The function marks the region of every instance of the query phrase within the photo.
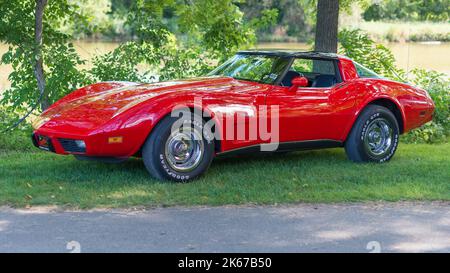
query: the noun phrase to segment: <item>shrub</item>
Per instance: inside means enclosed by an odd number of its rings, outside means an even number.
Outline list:
[[[419,128],[412,131],[405,135],[402,140],[406,142],[417,143],[433,143],[447,141],[450,134],[450,79],[444,74],[434,71],[427,71],[423,69],[413,69],[408,76],[404,71],[396,67],[395,63],[395,59],[391,51],[384,46],[376,43],[365,33],[359,29],[353,30],[348,30],[344,29],[339,33],[340,51],[344,54],[385,77],[404,82],[408,81],[428,91],[436,106],[435,113],[432,121]]]
[[[415,84],[428,91],[435,104],[435,111],[433,121],[426,125],[409,133],[405,138],[407,141],[416,143],[421,142],[433,143],[436,142],[446,141],[450,133],[450,79],[444,74],[434,71],[427,71],[423,69],[414,69],[411,73],[412,77],[411,81]]]
[[[20,118],[23,113],[18,114],[8,110],[4,107],[0,105],[0,127],[2,131],[0,133],[0,153],[8,151],[28,151],[33,149],[30,138],[31,131],[31,127],[29,123],[23,122],[19,124],[13,129],[11,127],[11,125],[15,124]],[[6,132],[3,131],[10,128],[11,129]]]
[[[382,1],[373,1],[374,3],[369,6],[363,13],[363,18],[368,21],[391,20],[408,20],[427,21],[442,21],[444,22],[449,20],[450,9],[448,0],[435,0],[431,1],[415,0],[386,0]]]
[[[392,52],[388,48],[383,45],[375,43],[369,36],[368,34],[359,29],[350,30],[346,29],[339,32],[340,52],[341,53],[364,65],[375,72],[388,78],[402,81],[404,77],[404,71],[395,67],[395,58]]]
[[[434,41],[449,42],[450,40],[450,32],[446,32],[448,33],[421,33],[413,34],[409,37],[410,41],[415,42],[430,41]]]
[[[409,143],[438,143],[447,141],[447,136],[444,127],[440,124],[433,121],[422,126],[421,128],[413,130],[402,136],[402,141]]]

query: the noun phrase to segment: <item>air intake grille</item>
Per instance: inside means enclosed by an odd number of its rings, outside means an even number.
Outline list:
[[[66,152],[73,153],[85,153],[86,151],[85,147],[81,147],[77,145],[76,140],[68,139],[60,139],[62,138],[58,139],[61,145]]]

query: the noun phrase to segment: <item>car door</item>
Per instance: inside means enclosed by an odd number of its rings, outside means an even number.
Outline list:
[[[354,93],[345,82],[339,82],[334,85],[327,87],[303,87],[293,90],[288,86],[276,86],[268,94],[266,100],[267,105],[273,107],[278,107],[279,123],[279,136],[280,142],[286,142],[316,140],[330,140],[343,141],[343,131],[352,117],[354,108]],[[297,71],[310,78],[320,76],[320,65],[315,68],[313,64],[308,65],[310,69],[304,68],[295,68],[296,58],[290,70]],[[338,70],[336,60],[329,60],[337,73]]]

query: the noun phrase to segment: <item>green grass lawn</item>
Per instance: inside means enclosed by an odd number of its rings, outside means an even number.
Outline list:
[[[61,156],[45,152],[15,151],[0,151],[0,205],[9,205],[19,207],[30,205],[54,205],[85,208],[106,207],[193,205],[251,204],[271,204],[303,202],[339,202],[377,200],[397,201],[402,200],[450,200],[450,144],[428,145],[415,145],[402,143],[392,161],[386,164],[356,164],[347,160],[343,149],[332,149],[316,151],[298,152],[286,154],[220,158],[215,160],[207,174],[200,179],[188,184],[176,184],[151,180],[140,159],[133,159],[121,164],[112,164],[78,161],[71,156]]]

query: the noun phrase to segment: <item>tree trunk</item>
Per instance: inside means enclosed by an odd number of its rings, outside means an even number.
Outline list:
[[[49,106],[49,101],[45,89],[46,84],[43,65],[42,47],[43,21],[44,10],[47,4],[47,0],[36,0],[35,17],[35,64],[34,71],[40,95],[42,93],[41,106],[42,111],[46,110]]]
[[[318,0],[317,9],[317,17],[315,37],[315,51],[335,53],[337,52],[338,19],[339,13],[339,0]]]

